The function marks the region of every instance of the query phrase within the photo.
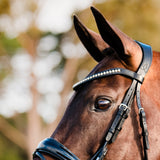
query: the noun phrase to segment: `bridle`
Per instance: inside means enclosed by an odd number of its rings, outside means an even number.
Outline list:
[[[88,82],[92,81],[96,79],[102,78],[114,75],[122,75],[124,76],[132,79],[132,83],[130,87],[126,93],[121,104],[119,105],[118,110],[114,119],[107,133],[103,144],[94,155],[91,159],[92,160],[103,160],[107,152],[107,145],[115,141],[116,138],[119,132],[121,131],[123,123],[128,116],[131,109],[131,106],[135,96],[136,95],[137,104],[139,112],[140,125],[142,129],[143,143],[144,152],[144,156],[143,156],[145,160],[148,160],[147,150],[149,149],[148,133],[147,128],[146,118],[145,114],[144,109],[141,105],[140,96],[140,92],[141,84],[143,83],[145,76],[149,69],[152,61],[152,50],[150,46],[136,41],[140,46],[142,50],[143,54],[143,58],[137,72],[134,72],[130,70],[121,68],[115,68],[107,70],[100,72],[97,73],[87,77],[83,80],[77,83],[73,86],[73,89],[76,90],[83,85]],[[52,138],[48,138],[44,140],[38,145],[38,146],[36,150],[33,154],[33,158],[38,157],[42,159],[42,160],[46,160],[42,154],[61,160],[79,160],[76,156],[63,145],[57,141]]]

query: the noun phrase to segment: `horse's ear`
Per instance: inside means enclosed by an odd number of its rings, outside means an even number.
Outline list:
[[[109,47],[104,41],[99,34],[96,33],[86,28],[79,20],[75,15],[74,18],[74,23],[75,29],[81,41],[88,51],[93,58],[98,62],[102,60],[105,56],[103,53],[103,49],[104,50]]]
[[[133,68],[134,70],[137,69],[141,61],[142,57],[142,52],[140,46],[134,41],[125,34],[122,32],[117,28],[109,23],[98,10],[92,7],[91,8],[91,9],[95,18],[99,31],[104,41],[114,49],[122,60],[124,61],[126,65]]]

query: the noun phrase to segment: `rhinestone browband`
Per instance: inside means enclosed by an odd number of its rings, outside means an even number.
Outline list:
[[[97,73],[87,77],[81,81],[73,85],[73,89],[75,90],[79,88],[79,87],[87,82],[97,79],[106,77],[112,75],[122,75],[128,77],[133,78],[137,80],[142,83],[144,79],[145,78],[141,76],[141,75],[127,69],[119,68],[112,68],[114,69],[110,69],[100,72]]]

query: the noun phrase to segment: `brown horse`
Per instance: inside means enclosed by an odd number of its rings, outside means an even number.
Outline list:
[[[42,152],[38,155],[34,154],[34,159],[44,159],[48,160],[57,159],[75,159],[86,160],[93,159],[94,155],[103,145],[106,141],[106,134],[109,133],[111,125],[112,125],[117,115],[117,111],[120,107],[119,106],[130,89],[133,82],[132,77],[128,76],[117,75],[118,69],[110,70],[112,68],[123,68],[121,70],[137,72],[143,58],[143,51],[139,44],[130,38],[108,22],[97,10],[92,7],[92,11],[94,15],[100,34],[100,35],[88,29],[74,16],[74,20],[75,28],[80,39],[92,57],[98,62],[97,66],[93,69],[89,75],[89,80],[86,79],[75,86],[76,90],[59,125],[52,135],[50,139],[54,138],[53,143],[54,149],[52,149],[52,143],[46,142],[46,147],[44,142],[40,145],[50,149],[46,152]],[[142,131],[140,125],[137,106],[138,107],[135,95],[137,94],[135,90],[131,96],[133,101],[130,102],[130,113],[124,123],[123,128],[119,133],[114,143],[107,144],[108,151],[103,158],[96,158],[94,159],[117,160],[139,160],[143,159],[156,160],[160,159],[160,129],[159,125],[160,113],[160,69],[158,69],[160,65],[160,53],[154,51],[152,63],[142,85],[140,93],[141,103],[144,108],[146,114],[149,136],[147,137],[147,131],[145,137],[149,139],[148,159],[144,152],[143,138],[141,137]],[[49,151],[59,152],[58,148],[62,148],[63,151],[59,153],[63,156],[63,152],[67,152],[74,158],[57,158],[56,154],[51,157]],[[114,73],[107,73],[110,75],[100,77],[99,74],[106,70]],[[137,83],[141,80],[135,78]]]

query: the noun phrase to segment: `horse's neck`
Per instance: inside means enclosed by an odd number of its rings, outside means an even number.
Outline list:
[[[154,52],[153,57],[153,59],[151,67],[148,73],[144,82],[144,84],[142,84],[141,94],[141,98],[142,104],[144,108],[145,109],[148,116],[148,123],[150,123],[149,119],[151,118],[152,122],[153,122],[155,118],[156,120],[156,116],[158,116],[160,120],[160,53],[158,52]],[[157,124],[156,122],[155,126]],[[160,131],[160,128],[159,129]]]
[[[146,101],[153,101],[154,103],[158,108],[158,105],[160,110],[160,100],[159,102],[160,96],[160,53],[158,52],[153,52],[153,58],[151,67],[148,73],[144,82],[144,84],[142,84],[142,90],[144,94],[147,94],[143,96],[145,97],[143,98],[148,97],[149,97],[149,100]]]
[[[149,134],[150,147],[149,154],[150,159],[157,159],[157,157],[160,157],[160,152],[158,147],[160,143],[160,136],[159,138],[160,132],[159,122],[160,116],[160,53],[156,52],[154,52],[153,57],[153,59],[151,67],[148,73],[144,82],[144,84],[142,84],[141,95],[142,106],[144,107],[146,114],[147,118],[147,122]]]

